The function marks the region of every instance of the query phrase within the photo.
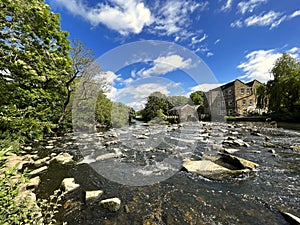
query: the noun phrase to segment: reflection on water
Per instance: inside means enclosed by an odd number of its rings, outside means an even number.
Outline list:
[[[48,173],[44,174],[38,192],[39,196],[44,197],[60,186],[61,180],[65,177],[74,177],[77,183],[81,185],[79,190],[66,195],[58,217],[59,222],[66,221],[70,224],[159,224],[247,224],[288,224],[278,210],[286,211],[300,216],[299,206],[300,180],[300,151],[291,150],[290,146],[300,145],[300,132],[281,129],[260,127],[255,124],[239,125],[233,124],[199,123],[172,130],[172,127],[130,127],[125,130],[113,130],[100,136],[101,141],[97,145],[109,152],[113,152],[117,148],[121,155],[116,160],[128,162],[133,159],[140,163],[152,163],[165,157],[169,150],[179,146],[185,149],[189,158],[200,159],[205,154],[215,155],[218,151],[211,146],[219,144],[225,139],[233,136],[244,141],[250,145],[249,147],[234,147],[240,151],[233,154],[259,164],[259,168],[252,173],[238,177],[217,181],[210,180],[197,175],[182,171],[177,172],[166,180],[151,185],[139,186],[131,186],[119,184],[104,177],[93,169],[88,163],[93,161],[97,154],[97,149],[87,149],[86,163],[78,165],[61,165],[54,163],[50,164]],[[83,200],[83,192],[89,190],[99,190],[105,191],[101,199],[116,197],[122,199],[122,208],[117,212],[111,213],[96,204],[86,205]],[[81,149],[91,147],[90,143],[76,144],[74,136],[70,135],[58,142],[55,151],[66,151],[76,156],[78,160],[82,160]],[[159,145],[149,148],[150,141],[155,140],[163,129],[167,135]],[[119,144],[104,147],[103,143],[108,140],[113,140],[117,137],[111,137],[114,132],[118,134]],[[276,146],[272,148],[266,148],[262,145],[267,139]],[[133,138],[133,135],[146,135],[150,139],[143,139]],[[41,144],[40,154],[48,154]],[[79,204],[66,205],[67,200]],[[253,135],[253,131],[259,131],[260,135]],[[105,139],[106,134],[109,138]],[[147,144],[138,144],[143,142]]]

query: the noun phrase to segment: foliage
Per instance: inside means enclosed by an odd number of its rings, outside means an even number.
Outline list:
[[[267,82],[266,86],[259,86],[256,91],[257,107],[263,109],[267,108],[271,112],[280,113],[285,112],[293,113],[299,111],[300,107],[300,61],[293,58],[289,54],[284,53],[280,58],[278,58],[274,66],[271,71],[274,77],[274,79]]]
[[[201,91],[196,91],[192,93],[191,92],[190,97],[194,105],[203,105],[205,101],[206,97],[205,99],[205,93]]]
[[[167,96],[159,92],[154,92],[147,98],[147,102],[144,109],[142,111],[142,116],[145,121],[149,121],[157,117],[159,112],[160,112],[165,115],[167,115],[169,114],[169,110],[174,106],[168,101]]]
[[[71,42],[72,46],[70,53],[70,56],[72,60],[72,68],[69,73],[67,82],[65,84],[67,91],[67,95],[66,99],[64,103],[64,108],[58,122],[61,126],[64,124],[71,125],[71,116],[73,96],[73,92],[77,87],[80,81],[81,76],[85,74],[85,77],[87,72],[94,74],[103,72],[100,65],[96,63],[94,56],[93,50],[89,48],[86,48],[84,44],[79,39],[75,39]],[[106,91],[107,87],[107,80],[103,79],[106,77],[102,77],[101,89]]]
[[[190,103],[190,99],[184,96],[168,96],[167,99],[174,107],[185,105],[189,103]]]
[[[63,108],[63,104],[66,94],[66,90],[63,84],[67,81],[67,76],[71,67],[71,61],[69,55],[69,51],[70,47],[67,38],[68,33],[61,30],[59,20],[59,15],[55,14],[50,11],[50,7],[40,0],[2,0],[0,4],[0,59],[0,86],[2,94],[0,105],[0,126],[1,136],[5,137],[12,134],[23,139],[41,138],[45,134],[51,133],[55,127]]]
[[[28,180],[27,170],[25,169],[22,174],[18,173],[15,168],[1,168],[0,191],[0,224],[7,225],[28,224],[55,224],[55,220],[54,217],[57,212],[58,207],[60,207],[59,201],[60,201],[63,195],[56,191],[47,199],[42,200],[38,200],[36,204],[29,199],[20,197],[20,189]],[[7,157],[7,153],[11,152],[15,147],[10,147],[6,148],[0,148],[0,166],[3,166]]]
[[[256,107],[260,109],[264,109],[263,110],[267,109],[268,105],[268,90],[266,85],[259,85],[256,89],[255,95],[257,104]]]
[[[95,111],[96,118],[96,122],[102,125],[110,126],[111,122],[111,116],[112,104],[113,104],[106,96],[102,91],[98,96],[96,106],[96,113]]]
[[[269,94],[270,98],[269,103],[269,108],[273,111],[282,110],[282,111],[286,110],[291,112],[295,112],[295,107],[300,104],[300,61],[298,61],[287,54],[283,54],[276,62],[275,65],[271,71],[274,77],[274,80],[268,82]]]
[[[122,103],[118,102],[117,103],[113,103],[111,113],[111,123],[113,127],[122,127],[128,125],[131,121],[134,116],[134,110],[131,108]]]

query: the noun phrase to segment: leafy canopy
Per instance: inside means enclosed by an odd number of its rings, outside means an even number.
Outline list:
[[[11,136],[14,134],[24,140],[26,139],[41,138],[43,134],[51,132],[55,126],[61,113],[66,93],[65,83],[71,68],[71,61],[69,55],[70,45],[67,39],[68,33],[61,30],[59,20],[59,15],[51,12],[50,7],[41,0],[0,0],[0,7],[0,87],[1,91],[0,112],[0,136]]]

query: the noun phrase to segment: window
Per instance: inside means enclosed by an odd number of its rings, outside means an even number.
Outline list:
[[[222,104],[222,106],[225,106],[225,101],[223,99]]]
[[[233,105],[233,101],[231,99],[228,103],[229,106],[232,106]]]
[[[247,89],[247,94],[250,95],[252,91],[252,89],[253,88],[249,87]]]
[[[246,99],[243,99],[242,101],[242,105],[245,106],[246,104]]]
[[[240,93],[243,95],[245,92],[245,88],[241,88]]]
[[[254,100],[252,99],[250,99],[249,103],[252,107],[254,104]]]
[[[231,95],[232,94],[232,90],[228,90],[228,95]]]
[[[229,115],[233,114],[232,113],[232,109],[229,109],[228,112]]]

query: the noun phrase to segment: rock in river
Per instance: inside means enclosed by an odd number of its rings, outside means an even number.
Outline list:
[[[199,161],[187,161],[183,163],[183,168],[189,172],[191,173],[195,173],[207,178],[219,180],[223,178],[223,175],[232,173],[232,171],[211,161],[207,160],[201,160]]]
[[[61,184],[61,185],[66,192],[69,192],[74,190],[80,187],[80,185],[75,183],[75,179],[73,178],[64,178],[64,179]]]
[[[229,154],[220,153],[221,156],[217,161],[222,164],[222,162],[233,166],[234,168],[238,170],[245,169],[254,169],[259,166],[259,165],[255,163],[245,159],[239,157],[233,156]]]
[[[119,210],[121,205],[121,200],[118,198],[109,198],[111,199],[106,199],[99,202],[99,205],[103,206],[103,207],[112,212],[115,212]]]
[[[85,202],[87,203],[91,203],[95,201],[102,196],[103,192],[102,190],[97,190],[93,191],[86,191],[85,194]]]
[[[68,164],[73,162],[73,156],[68,153],[61,153],[55,157],[54,158],[56,161],[62,164]]]

